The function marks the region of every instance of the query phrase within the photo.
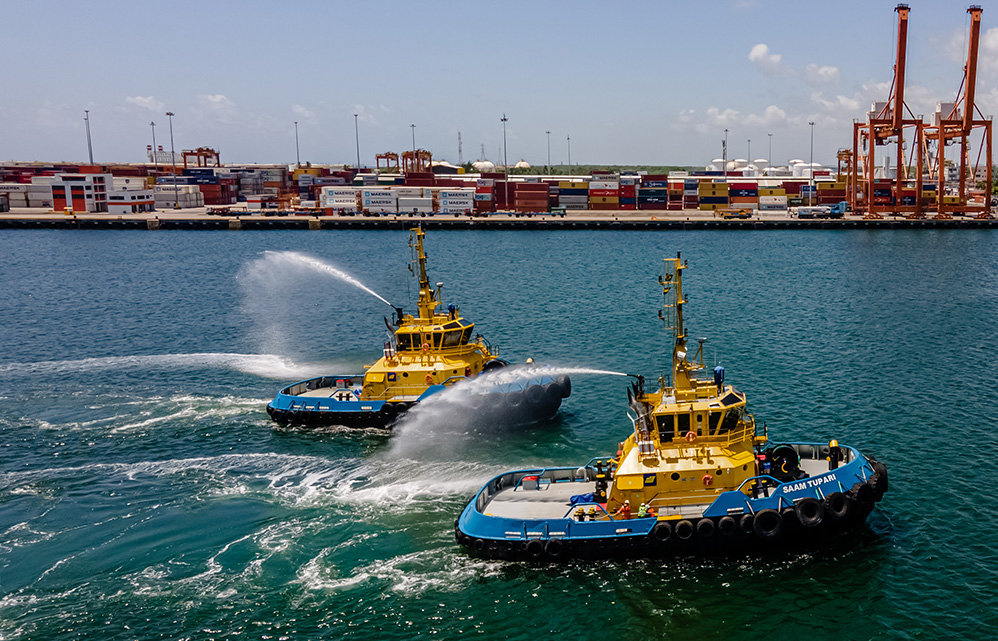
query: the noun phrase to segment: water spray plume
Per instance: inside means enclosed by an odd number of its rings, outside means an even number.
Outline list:
[[[293,265],[307,268],[319,273],[331,276],[356,287],[370,294],[393,308],[390,302],[349,274],[329,264],[315,258],[294,251],[265,251],[264,256],[267,261],[277,264]]]

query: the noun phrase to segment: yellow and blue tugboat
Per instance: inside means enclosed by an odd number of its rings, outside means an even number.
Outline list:
[[[474,332],[475,324],[462,317],[454,304],[440,312],[442,283],[431,288],[426,271],[426,256],[423,243],[425,234],[420,227],[411,231],[410,241],[419,287],[416,315],[406,314],[398,307],[389,326],[392,338],[383,345],[383,355],[362,374],[344,374],[318,377],[295,383],[281,390],[266,408],[273,420],[283,425],[300,426],[339,425],[350,427],[387,427],[418,403],[456,383],[508,366],[506,361],[498,358],[498,349]],[[571,380],[565,375],[552,375],[539,368],[533,368],[522,376],[497,377],[491,385],[468,395],[469,404],[478,412],[501,414],[509,422],[527,422],[552,416],[571,391]]]
[[[656,390],[647,392],[640,376],[628,391],[633,433],[620,445],[616,456],[596,458],[579,467],[529,469],[503,473],[490,480],[469,503],[454,525],[457,540],[475,554],[489,558],[551,560],[568,558],[641,557],[777,546],[820,539],[859,527],[888,489],[887,467],[853,447],[836,443],[772,443],[746,410],[746,395],[724,382],[723,368],[706,373],[703,363],[703,339],[691,359],[683,319],[682,262],[667,258],[668,272],[659,279],[664,291],[666,313],[658,313],[673,336],[671,382],[660,379]]]

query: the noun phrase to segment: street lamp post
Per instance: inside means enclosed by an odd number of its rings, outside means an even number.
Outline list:
[[[93,166],[93,159],[91,137],[90,127],[89,120],[89,110],[85,110],[85,120],[87,139],[89,159],[89,163]]]
[[[360,114],[354,113],[355,123],[355,135],[357,158],[357,169],[360,170],[360,160],[359,137],[359,132],[358,115]]]
[[[724,178],[725,184],[727,181],[727,140],[729,131],[727,128],[723,130],[724,132],[724,138],[722,146],[722,160],[723,166]]]
[[[747,139],[747,160],[749,164],[753,164],[753,161],[751,157],[751,139]]]
[[[412,149],[414,156],[416,151],[416,146],[414,137],[414,133],[415,125],[411,123],[410,128],[411,126],[412,140]]]
[[[301,167],[300,158],[299,136],[298,133],[298,121],[294,121],[295,128],[296,150],[296,161],[299,168]]]
[[[813,147],[813,135],[814,121],[809,121],[810,131],[810,151],[809,174],[809,206],[811,205],[814,191]]]
[[[179,209],[179,189],[176,172],[176,165],[172,119],[175,114],[174,112],[165,112],[169,119],[170,127],[171,149],[171,158],[175,196],[175,209]]]
[[[152,129],[152,153],[154,164],[154,170],[158,172],[158,161],[156,149],[155,130],[155,121],[149,123]]]
[[[550,136],[551,132],[546,130],[547,140],[547,169],[549,173],[551,170],[550,147]]]
[[[503,126],[503,145],[504,167],[505,178],[504,183],[504,189],[505,205],[508,209],[509,205],[508,192],[508,154],[506,138],[506,126],[507,118],[504,113],[501,119]]]
[[[571,158],[571,154],[570,135],[568,135],[566,141],[567,139],[568,162],[569,170],[570,175],[571,173],[572,163]]]
[[[772,170],[772,138],[773,134],[769,132],[768,136],[769,140],[769,151],[768,162],[770,170]]]

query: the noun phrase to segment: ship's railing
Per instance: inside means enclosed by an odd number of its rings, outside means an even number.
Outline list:
[[[500,492],[508,489],[512,491],[542,491],[552,483],[575,481],[595,481],[595,470],[588,467],[581,468],[546,468],[508,472],[492,479],[480,492],[476,501],[476,507],[480,513],[492,498]],[[583,470],[583,474],[579,474],[579,470]]]
[[[335,389],[339,387],[337,381],[343,381],[342,389],[359,384],[363,381],[363,375],[348,375],[346,376],[328,376],[318,377],[299,382],[282,390],[283,394],[295,396],[302,394],[308,391],[325,388]]]

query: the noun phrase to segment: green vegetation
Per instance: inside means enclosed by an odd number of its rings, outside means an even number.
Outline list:
[[[607,171],[623,173],[630,172],[642,172],[655,175],[667,174],[672,171],[687,171],[703,169],[702,167],[680,166],[621,165],[585,165],[574,164],[570,167],[567,165],[535,166],[525,169],[510,168],[509,175],[589,175],[594,171]],[[474,173],[473,164],[469,162],[462,165],[468,173]]]

